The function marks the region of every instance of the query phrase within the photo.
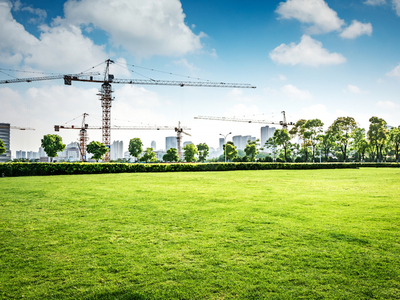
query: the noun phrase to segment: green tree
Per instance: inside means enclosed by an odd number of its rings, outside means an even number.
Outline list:
[[[194,157],[198,154],[198,150],[194,144],[188,144],[183,148],[184,152],[184,157],[186,162],[194,162],[196,161],[196,157]]]
[[[258,153],[258,149],[257,148],[259,145],[259,139],[255,140],[257,141],[251,141],[249,140],[244,150],[244,153],[245,151],[247,157],[249,157],[251,161],[255,161],[255,158]]]
[[[357,128],[352,132],[353,140],[353,148],[360,157],[361,161],[365,161],[365,154],[370,146],[368,142],[365,137],[365,129],[361,128]]]
[[[265,142],[264,147],[271,150],[272,158],[273,156],[273,161],[277,160],[276,159],[276,157],[279,152],[279,147],[277,143],[276,142],[275,137],[271,137]]]
[[[205,143],[201,143],[197,145],[198,155],[199,161],[204,162],[206,160],[209,153],[209,148],[207,144]]]
[[[131,156],[135,157],[137,161],[139,156],[143,151],[143,146],[142,142],[140,138],[132,138],[129,143],[128,150]]]
[[[4,143],[0,138],[0,155],[6,152],[6,148]]]
[[[52,162],[54,157],[57,157],[57,152],[63,151],[65,148],[65,144],[62,143],[62,139],[60,136],[53,134],[49,134],[44,136],[41,140],[41,146],[49,157],[50,157]]]
[[[393,127],[389,132],[389,140],[390,142],[393,146],[395,151],[396,161],[398,164],[399,160],[399,156],[400,138],[400,126],[398,127]]]
[[[328,130],[330,130],[335,138],[335,140],[341,151],[343,156],[343,161],[346,162],[347,155],[347,151],[352,141],[352,137],[351,134],[356,127],[357,129],[357,125],[353,117],[338,117],[329,128]]]
[[[96,160],[98,163],[98,160],[102,158],[109,150],[109,148],[104,144],[100,142],[96,141],[91,141],[87,146],[87,152],[92,154],[92,158]]]
[[[328,130],[324,133],[326,134],[321,134],[319,135],[320,143],[320,149],[323,151],[325,158],[326,163],[328,161],[328,157],[331,150],[335,145],[335,138],[332,132],[333,131]]]
[[[320,141],[319,136],[323,131],[323,127],[324,123],[319,119],[309,119],[311,120],[307,120],[305,124],[303,125],[304,129],[304,138],[311,144],[312,150],[312,161],[315,162],[315,150],[317,145]]]
[[[148,147],[143,153],[142,157],[140,157],[139,161],[146,162],[153,162],[157,161],[155,153],[151,147]]]
[[[164,154],[163,159],[163,161],[170,162],[175,162],[179,161],[179,157],[177,153],[177,149],[175,148],[171,148],[167,150],[166,154]]]
[[[284,152],[284,156],[285,162],[287,162],[287,158],[288,150],[290,150],[291,143],[290,142],[290,138],[289,134],[286,129],[276,129],[274,133],[274,137],[276,144],[282,147]]]
[[[224,154],[223,154],[225,158],[225,154],[226,152],[226,156],[227,160],[233,160],[238,154],[238,149],[237,151],[236,147],[233,142],[229,141],[227,143],[223,145]],[[225,149],[226,147],[226,151]]]
[[[387,125],[386,121],[381,118],[376,117],[372,117],[369,119],[370,123],[369,129],[367,134],[370,142],[373,147],[375,147],[376,151],[377,158],[377,162],[379,162],[379,159],[383,159],[382,151],[384,146],[387,141],[388,135],[389,133],[387,129]]]
[[[299,119],[296,123],[294,127],[289,131],[290,136],[293,138],[297,136],[298,137],[303,141],[301,144],[301,148],[305,150],[301,151],[301,150],[299,151],[305,155],[305,162],[309,161],[308,160],[308,156],[309,152],[304,148],[307,148],[312,145],[308,139],[308,135],[306,133],[306,128],[305,126],[307,122],[307,120],[303,119]]]

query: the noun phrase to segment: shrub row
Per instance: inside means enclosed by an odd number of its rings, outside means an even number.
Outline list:
[[[247,170],[295,169],[329,169],[348,168],[371,167],[400,167],[400,164],[392,163],[242,163],[180,163],[142,164],[114,163],[26,163],[16,162],[14,163],[0,163],[0,174],[8,177],[15,176],[59,175],[78,174],[124,173],[147,172],[184,172],[207,171],[224,171]]]

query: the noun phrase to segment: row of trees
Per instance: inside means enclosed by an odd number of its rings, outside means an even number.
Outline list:
[[[353,117],[338,117],[324,133],[323,129],[324,123],[318,119],[306,120],[302,119],[296,122],[295,126],[288,132],[284,129],[279,129],[275,131],[274,136],[267,141],[265,146],[270,149],[274,155],[278,154],[285,161],[293,160],[296,161],[309,161],[310,156],[314,163],[318,149],[324,156],[324,161],[328,161],[335,158],[346,163],[351,155],[351,160],[360,161],[364,161],[368,158],[369,161],[383,161],[393,155],[398,163],[399,159],[400,127],[394,127],[388,130],[386,121],[382,118],[372,117],[369,120],[370,123],[368,131],[358,126]],[[294,143],[290,142],[295,138],[299,138],[300,143]]]

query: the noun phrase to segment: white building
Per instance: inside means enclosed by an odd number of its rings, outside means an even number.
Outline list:
[[[123,145],[123,141],[114,141],[111,145],[111,151],[110,156],[111,160],[116,160],[124,158]]]
[[[4,143],[6,150],[6,152],[0,155],[0,162],[5,162],[9,160],[11,160],[10,139],[10,124],[8,123],[0,123],[0,141],[1,139]]]

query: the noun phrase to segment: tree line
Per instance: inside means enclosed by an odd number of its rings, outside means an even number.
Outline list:
[[[216,158],[208,159],[209,147],[205,142],[197,145],[189,144],[183,147],[183,160],[187,162],[223,161],[226,159],[235,162],[251,162],[255,161],[266,162],[276,161],[281,162],[315,162],[319,152],[319,160],[324,162],[335,161],[345,162],[350,161],[366,161],[373,162],[394,161],[399,162],[400,126],[388,129],[387,123],[384,119],[374,116],[369,119],[370,124],[368,130],[359,127],[354,118],[350,117],[339,117],[330,125],[326,131],[323,130],[324,124],[320,119],[298,120],[291,130],[281,129],[275,130],[274,135],[267,140],[264,145],[260,145],[259,140],[253,141],[249,140],[244,150],[238,150],[234,143],[230,141],[223,145],[223,154]],[[146,162],[157,162],[155,151],[150,147],[143,149],[143,144],[139,138],[132,138],[129,143],[128,151],[137,161]],[[48,156],[53,160],[57,153],[63,151],[65,147],[60,136],[53,134],[47,134],[41,141],[41,145]],[[110,150],[102,142],[93,141],[87,145],[87,152],[92,154],[92,158],[98,161]],[[176,148],[169,148],[162,158],[164,162],[176,162],[180,161]],[[0,155],[6,151],[4,144],[0,139]],[[297,143],[292,141],[298,139]]]

